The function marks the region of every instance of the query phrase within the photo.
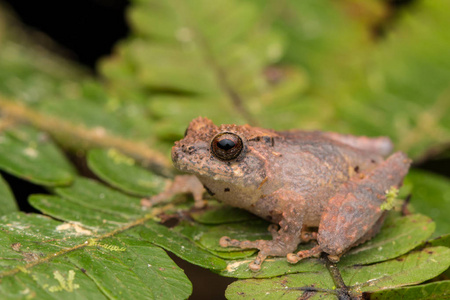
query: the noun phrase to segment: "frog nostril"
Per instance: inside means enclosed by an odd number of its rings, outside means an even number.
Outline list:
[[[187,153],[190,154],[191,154],[195,153],[196,149],[194,146],[189,146],[187,149]]]

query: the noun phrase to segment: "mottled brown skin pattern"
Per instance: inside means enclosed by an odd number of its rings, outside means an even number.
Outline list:
[[[252,270],[257,271],[267,256],[287,256],[288,261],[294,263],[305,257],[314,256],[324,252],[328,253],[330,258],[336,260],[350,248],[372,237],[381,226],[384,216],[380,206],[385,200],[386,190],[400,185],[410,166],[410,160],[401,152],[394,153],[385,160],[384,156],[388,155],[392,148],[390,140],[384,137],[376,138],[359,137],[334,133],[295,131],[280,132],[248,126],[226,125],[217,126],[205,118],[197,118],[190,123],[184,139],[175,143],[172,152],[172,159],[178,169],[195,175],[215,198],[227,204],[247,210],[260,217],[279,225],[278,232],[271,227],[273,240],[243,241],[232,240],[227,237],[221,239],[220,244],[225,247],[256,248],[260,250],[256,260],[249,265]],[[242,150],[236,158],[226,160],[218,158],[211,148],[213,139],[219,134],[224,132],[239,136],[243,145]],[[303,227],[318,227],[317,239],[318,245],[310,250],[293,253],[302,239],[302,231]]]

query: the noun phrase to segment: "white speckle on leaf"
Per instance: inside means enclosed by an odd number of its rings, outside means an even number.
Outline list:
[[[376,283],[374,281],[378,280],[376,279],[369,279],[371,280],[367,280],[366,283],[366,284],[369,283],[369,286],[372,286]]]
[[[38,156],[38,152],[35,148],[29,147],[28,147],[24,149],[23,152],[25,155],[31,158],[36,158]]]
[[[30,289],[29,288],[25,288],[27,289],[20,291],[20,294],[25,295],[30,293]]]
[[[100,193],[99,196],[100,199],[104,199],[105,195],[102,193]]]
[[[379,251],[380,251],[384,248],[381,246],[376,249]]]
[[[204,232],[200,233],[194,236],[193,239],[196,241],[200,240],[204,233],[202,233]]]
[[[92,235],[92,232],[89,230],[82,227],[81,224],[77,223],[65,223],[56,227],[56,230],[61,231],[73,229],[75,231],[76,235]]]
[[[250,260],[243,260],[245,261],[240,261],[228,264],[226,270],[227,268],[227,272],[232,272],[236,271],[237,268],[243,264],[247,264],[252,261]]]
[[[18,222],[14,222],[12,223],[8,223],[7,226],[12,228],[8,228],[8,230],[12,230],[11,231],[15,229],[20,230],[25,230],[31,227],[30,225],[24,225]]]

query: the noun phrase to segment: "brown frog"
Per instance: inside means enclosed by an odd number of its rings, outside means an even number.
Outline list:
[[[269,226],[273,240],[241,241],[223,237],[219,240],[222,247],[259,248],[258,256],[250,265],[250,270],[257,271],[268,256],[287,256],[288,262],[295,263],[304,258],[318,255],[325,251],[329,258],[336,261],[349,249],[373,237],[381,227],[385,214],[380,206],[386,201],[386,192],[393,187],[399,187],[412,162],[400,151],[384,159],[392,150],[392,144],[387,137],[369,138],[327,132],[287,131],[277,131],[249,126],[226,125],[216,126],[209,119],[200,117],[192,121],[186,131],[185,137],[172,147],[172,157],[175,167],[182,171],[194,174],[201,183],[191,177],[177,177],[169,190],[148,202],[152,203],[177,192],[193,192],[197,205],[202,206],[202,185],[215,198],[229,205],[244,209],[279,226]],[[317,245],[311,249],[294,253],[299,243],[312,239],[317,239]],[[304,230],[311,227],[318,227],[317,233]]]

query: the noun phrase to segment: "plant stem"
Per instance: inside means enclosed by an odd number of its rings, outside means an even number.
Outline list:
[[[171,164],[167,157],[161,153],[152,149],[145,143],[130,140],[108,133],[104,127],[88,128],[81,124],[72,123],[54,116],[49,116],[32,109],[23,104],[6,99],[0,95],[0,111],[2,115],[11,119],[30,124],[40,129],[49,133],[63,145],[76,151],[89,149],[97,147],[108,148],[114,148],[125,154],[130,156],[139,161],[142,165],[151,169],[165,176],[171,176],[172,172]]]

